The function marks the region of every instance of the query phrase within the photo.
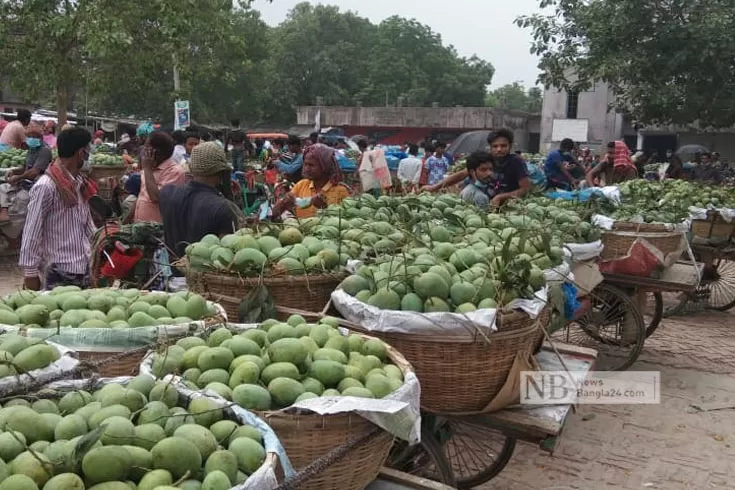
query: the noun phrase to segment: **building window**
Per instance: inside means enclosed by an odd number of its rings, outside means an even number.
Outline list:
[[[566,115],[567,119],[575,119],[578,117],[579,91],[575,90],[571,90],[567,92],[567,100]]]

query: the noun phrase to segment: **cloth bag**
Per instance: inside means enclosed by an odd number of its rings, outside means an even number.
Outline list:
[[[371,151],[366,151],[363,155],[359,170],[359,174],[363,192],[375,189],[386,189],[391,187],[392,183],[387,161],[384,153],[382,149],[376,149]]]

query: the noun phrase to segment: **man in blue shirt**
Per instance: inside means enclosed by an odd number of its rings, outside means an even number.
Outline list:
[[[559,149],[553,151],[548,155],[544,165],[544,169],[547,179],[548,186],[566,190],[570,190],[576,186],[577,182],[566,167],[565,163],[572,165],[577,163],[572,155],[575,145],[573,140],[567,138],[561,141]]]
[[[302,148],[301,139],[297,136],[293,135],[289,135],[287,143],[288,151],[281,153],[280,158],[275,163],[276,168],[292,183],[296,183],[301,180],[303,163]]]
[[[434,155],[428,158],[426,162],[426,166],[428,173],[428,184],[433,185],[442,181],[450,166],[450,164],[444,153],[446,145],[440,142],[436,144]]]

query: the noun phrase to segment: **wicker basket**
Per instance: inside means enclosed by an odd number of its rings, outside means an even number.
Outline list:
[[[103,377],[112,377],[135,376],[137,375],[141,363],[146,354],[146,350],[136,350],[136,351],[122,357],[111,363],[102,365],[98,370],[98,374]],[[86,363],[95,364],[104,361],[121,352],[101,351],[82,351],[78,353],[79,360]]]
[[[320,415],[309,412],[293,413],[278,411],[258,413],[273,429],[288,455],[295,470],[300,471],[310,464],[344,444],[367,435],[375,430],[377,426],[357,414],[351,413],[343,413],[331,415]],[[393,443],[393,435],[383,430],[379,435],[356,447],[344,457],[310,478],[306,484],[298,486],[299,490],[361,490],[375,480],[388,456]],[[393,346],[387,346],[389,358],[405,375],[413,369],[406,359]]]
[[[498,332],[491,334],[488,341],[479,333],[473,338],[453,336],[422,335],[398,333],[370,332],[400,351],[414,368],[421,386],[421,409],[434,413],[462,413],[482,411],[498,393],[505,383],[516,356],[520,352],[532,353],[538,342],[541,328],[545,328],[550,320],[550,311],[546,308],[536,321],[522,312],[501,313],[498,318]]]
[[[691,232],[693,238],[706,240],[714,242],[728,242],[735,232],[735,222],[729,223],[722,218],[718,212],[708,212],[707,219],[701,219],[693,220],[691,226]]]
[[[126,170],[126,166],[91,166],[89,173],[89,178],[95,181],[103,179],[111,178],[115,178],[119,180],[125,175]]]
[[[616,221],[613,225],[613,231],[619,231],[634,232],[653,233],[670,232],[666,225],[662,224],[638,223],[622,221]]]
[[[342,273],[316,275],[265,277],[262,281],[272,296],[276,305],[311,312],[321,312],[330,299],[331,294],[346,275]],[[247,294],[249,290],[259,284],[260,278],[247,278],[226,274],[194,272],[190,270],[187,274],[187,283],[190,291],[206,295],[212,300],[222,305],[231,321],[237,321],[238,317],[239,301]],[[285,319],[280,313],[279,319]]]
[[[661,233],[647,232],[609,231],[602,234],[602,242],[604,247],[601,256],[602,260],[613,260],[627,256],[631,247],[637,239],[644,239],[665,255],[672,253],[680,249],[683,238],[682,234],[678,232],[659,232]]]

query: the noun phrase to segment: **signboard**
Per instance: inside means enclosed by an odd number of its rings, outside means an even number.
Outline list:
[[[588,131],[589,121],[586,119],[553,119],[551,142],[559,142],[566,138],[569,138],[578,143],[588,142]]]
[[[175,130],[181,130],[191,125],[190,105],[189,101],[175,101]]]

